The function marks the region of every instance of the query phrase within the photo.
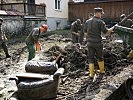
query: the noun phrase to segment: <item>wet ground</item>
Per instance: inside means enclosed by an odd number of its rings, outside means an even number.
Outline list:
[[[127,64],[115,67],[111,69],[107,69],[107,73],[103,74],[105,75],[100,76],[98,72],[96,76],[95,77],[96,79],[94,80],[90,79],[88,75],[88,70],[87,66],[85,66],[81,68],[74,68],[73,70],[69,69],[69,65],[68,63],[67,68],[63,76],[61,76],[61,80],[58,93],[56,100],[103,100],[108,96],[124,82],[129,76],[133,75],[133,65],[131,64]],[[3,52],[0,48],[0,100],[19,100],[19,99],[16,94],[13,94],[18,90],[14,81],[9,80],[9,78],[15,74],[23,72],[25,72],[25,65],[27,62],[27,57],[28,55],[26,47],[25,42],[15,39],[17,40],[13,40],[8,43],[9,49],[9,51],[12,56],[12,58],[5,59],[4,57],[5,57]],[[46,51],[53,46],[58,46],[62,48],[62,49],[66,47],[64,46],[71,45],[71,42],[69,41],[65,42],[61,40],[56,39],[56,36],[52,37],[50,37],[49,40],[45,41],[42,37],[41,40],[42,46],[42,50],[41,52],[37,52],[36,55],[35,59],[38,60],[43,60],[43,59],[47,60],[46,53]],[[61,37],[60,37],[61,39],[63,38]]]

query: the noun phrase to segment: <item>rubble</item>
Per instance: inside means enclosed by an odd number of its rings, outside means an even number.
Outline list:
[[[117,86],[111,86],[107,88],[111,88],[112,90],[116,90],[126,79],[122,78],[122,76],[123,75],[119,75],[121,76],[121,78],[120,78],[116,76],[116,79],[113,77],[118,74],[125,68],[129,66],[130,66],[131,62],[125,57],[127,56],[130,49],[126,48],[128,49],[125,51],[123,50],[123,46],[121,42],[115,42],[114,39],[116,35],[117,34],[113,34],[110,38],[109,36],[108,39],[104,40],[104,56],[106,71],[105,76],[102,77],[102,79],[100,79],[97,81],[93,83],[92,80],[87,77],[88,74],[87,72],[88,70],[87,64],[88,66],[87,57],[87,47],[76,44],[67,45],[64,49],[65,55],[63,55],[62,65],[61,66],[65,68],[66,73],[64,74],[66,75],[65,80],[65,86],[64,83],[60,90],[61,94],[70,95],[70,96],[67,96],[67,100],[68,100],[71,98],[76,98],[80,100],[84,98],[86,100],[92,99],[96,100],[100,100],[97,98],[98,99],[94,99],[96,94],[105,95],[101,100],[103,99],[104,100],[108,95],[112,93],[112,92],[110,89],[102,91],[100,85],[107,82],[103,82],[105,81],[107,77],[112,76],[112,77],[114,80],[111,81]],[[85,80],[90,83],[88,85],[84,83],[83,83],[86,88],[82,88],[82,85],[79,87],[83,89],[80,91],[77,91],[73,93],[72,94],[76,94],[74,95],[69,94],[66,90],[70,90],[71,92],[71,87],[69,84],[73,84],[78,85],[76,84],[77,82],[81,83],[82,77],[82,76],[86,76],[88,80]],[[62,48],[55,46],[57,47],[51,47],[49,50],[50,53],[54,51],[56,48],[56,53],[57,51],[61,53]],[[73,92],[75,90],[80,90],[77,88],[75,89],[76,86],[73,86],[72,88]],[[83,93],[85,92],[84,96],[80,98],[80,95]],[[69,89],[66,89],[62,88],[63,87],[69,87]],[[119,84],[115,82],[113,81],[118,80]],[[103,92],[106,91],[106,93],[105,94],[101,93]],[[127,76],[128,76],[132,75],[128,73]],[[132,72],[131,70],[127,72]],[[95,63],[96,65],[97,67],[97,63]],[[78,94],[80,92],[82,93],[80,94]],[[100,74],[98,73],[97,73],[98,75]],[[74,83],[72,82],[73,80],[74,82]],[[71,97],[72,96],[74,96],[75,97]],[[75,80],[78,79],[77,81]],[[68,81],[68,84],[66,84],[67,83]],[[86,79],[83,79],[84,80]],[[64,90],[66,91],[63,91]],[[88,96],[85,96],[86,95]]]
[[[56,41],[50,40],[45,41],[42,45],[43,48],[44,46],[44,51],[41,51],[40,54],[38,53],[39,57],[38,59],[42,61],[43,60],[53,61],[60,53],[62,54],[62,58],[60,62],[60,66],[65,68],[65,73],[61,77],[61,83],[59,87],[58,94],[56,99],[59,100],[87,100],[91,99],[95,100],[99,100],[99,98],[103,99],[103,100],[107,97],[116,89],[121,85],[123,81],[125,81],[128,77],[129,76],[133,74],[132,70],[133,68],[131,61],[126,58],[127,53],[129,50],[128,48],[125,52],[122,47],[122,43],[115,42],[114,40],[119,39],[116,34],[112,34],[111,36],[106,37],[106,40],[104,40],[104,48],[105,66],[106,72],[101,78],[100,80],[99,76],[100,76],[98,72],[96,72],[97,76],[96,81],[92,82],[93,80],[90,79],[88,74],[87,47],[78,44],[74,44],[62,41],[58,41],[62,39],[56,39]],[[2,76],[1,80],[2,79],[0,83],[4,82],[3,80],[5,79],[5,81],[4,86],[1,86],[1,89],[8,88],[8,85],[10,85],[15,84],[11,82],[7,85],[6,85],[8,78],[8,77],[4,75],[9,75],[16,73],[24,72],[25,64],[24,62],[27,62],[27,52],[25,46],[23,42],[21,42],[17,44],[10,45],[9,50],[10,51],[12,52],[13,56],[12,60],[8,59],[3,59],[4,55],[0,56],[1,59],[2,57],[2,60],[0,60],[0,75]],[[8,90],[5,94],[1,93],[0,96],[0,100],[1,98],[5,98],[6,94],[13,95],[9,99],[15,100],[19,100],[16,94],[11,94],[15,92],[12,92],[8,93]],[[98,68],[97,63],[95,63],[95,64],[98,70]],[[116,82],[115,85],[110,84],[113,83]],[[45,40],[41,39],[42,43]],[[117,84],[117,79],[119,80]]]

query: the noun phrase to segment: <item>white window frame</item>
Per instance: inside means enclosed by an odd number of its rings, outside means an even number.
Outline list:
[[[55,10],[61,11],[61,0],[55,0]]]

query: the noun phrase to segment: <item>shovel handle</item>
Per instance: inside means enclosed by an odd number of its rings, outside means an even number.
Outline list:
[[[127,19],[133,14],[133,12],[131,13],[120,22],[117,24],[119,25]]]

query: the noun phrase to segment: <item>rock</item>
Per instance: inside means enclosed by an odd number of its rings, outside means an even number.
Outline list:
[[[90,95],[92,96],[87,96],[82,100],[92,100],[94,97],[94,95]]]
[[[7,89],[5,88],[1,90],[0,93],[0,97],[4,97],[7,92]]]
[[[0,92],[5,86],[4,82],[0,81]]]

